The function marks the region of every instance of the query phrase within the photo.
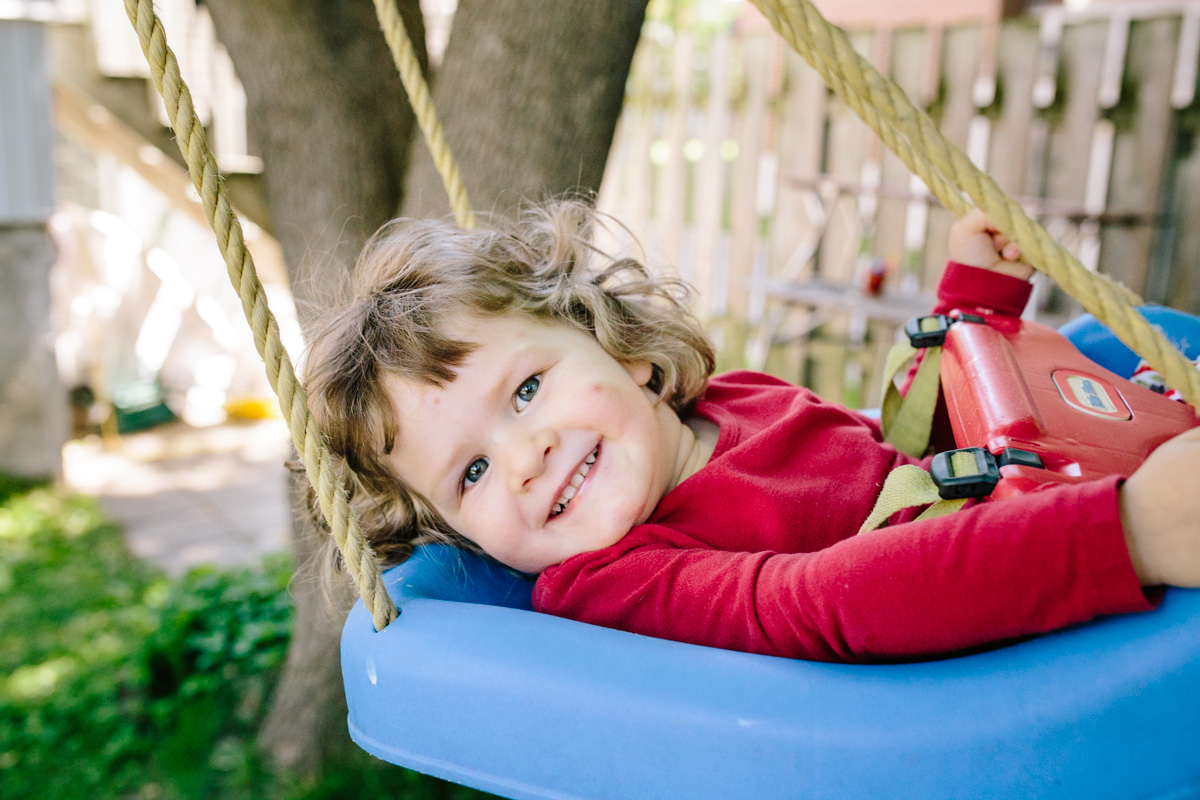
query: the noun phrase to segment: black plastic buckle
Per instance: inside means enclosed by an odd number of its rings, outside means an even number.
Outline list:
[[[985,319],[977,315],[965,313],[960,313],[954,316],[942,314],[921,316],[910,320],[905,324],[905,333],[914,348],[921,349],[944,345],[946,334],[952,325],[958,322],[986,323]],[[937,321],[937,326],[928,330],[923,330],[922,325],[925,320],[933,320]]]
[[[1000,479],[999,468],[996,458],[987,450],[981,447],[973,447],[939,453],[933,457],[930,467],[930,474],[942,498],[947,500],[986,497],[994,490]],[[975,472],[956,475],[952,462],[952,456],[958,453],[971,453],[974,457]]]
[[[1033,452],[1011,447],[1005,447],[997,458],[997,462],[1000,467],[1012,465],[1036,468],[1039,469],[1045,469],[1044,463],[1039,455]]]
[[[955,321],[950,316],[938,314],[919,317],[909,320],[905,326],[905,333],[914,348],[921,349],[943,345],[946,333]],[[927,330],[922,327],[923,322],[930,319],[937,321],[937,327]]]

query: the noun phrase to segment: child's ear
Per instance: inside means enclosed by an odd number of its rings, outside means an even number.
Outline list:
[[[638,386],[647,386],[652,377],[653,371],[651,363],[646,361],[630,362],[620,362],[626,371]]]

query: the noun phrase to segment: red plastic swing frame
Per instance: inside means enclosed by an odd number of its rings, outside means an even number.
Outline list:
[[[985,447],[997,457],[1007,446],[1039,454],[1045,469],[1011,464],[1000,468],[1001,479],[990,499],[1001,499],[1062,484],[1081,482],[1112,474],[1130,475],[1159,444],[1198,424],[1191,408],[1133,383],[1091,361],[1057,331],[1039,323],[1001,315],[989,315],[983,323],[958,322],[947,331],[940,364],[945,418],[953,434],[954,447]]]

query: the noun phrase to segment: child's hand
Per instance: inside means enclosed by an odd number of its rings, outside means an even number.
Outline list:
[[[1026,280],[1032,276],[1034,269],[1018,261],[1021,254],[1019,248],[993,226],[980,209],[976,208],[955,222],[949,233],[949,258],[958,263],[999,272]]]
[[[1127,544],[1133,564],[1142,586],[1167,585],[1200,588],[1200,484],[1200,428],[1194,428],[1160,445],[1120,489],[1120,511]]]

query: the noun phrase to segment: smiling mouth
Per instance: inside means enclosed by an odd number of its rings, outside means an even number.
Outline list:
[[[599,446],[597,446],[584,460],[573,474],[552,508],[550,518],[556,517],[564,512],[576,494],[598,456]]]

